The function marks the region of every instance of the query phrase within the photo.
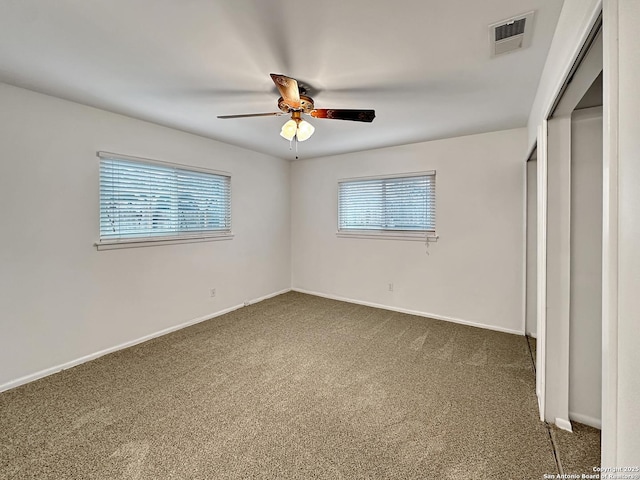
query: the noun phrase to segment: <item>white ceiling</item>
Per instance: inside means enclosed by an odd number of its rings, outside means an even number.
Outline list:
[[[299,146],[301,159],[525,126],[562,4],[562,0],[75,0],[1,0],[0,5],[0,81],[194,133],[278,157],[293,159],[288,142],[278,135],[286,116],[224,120],[215,118],[219,115],[277,111],[278,95],[269,73],[283,73],[312,87],[316,108],[360,108],[377,110],[373,124],[323,119],[309,119],[317,129],[313,137]],[[492,59],[489,55],[488,24],[536,9],[532,47]]]

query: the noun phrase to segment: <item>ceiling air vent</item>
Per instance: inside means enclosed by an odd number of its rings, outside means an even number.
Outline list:
[[[531,43],[531,37],[533,24],[534,12],[533,11],[505,20],[489,25],[491,56],[493,57],[528,47]]]

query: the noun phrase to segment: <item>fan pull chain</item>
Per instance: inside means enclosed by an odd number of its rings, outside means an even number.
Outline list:
[[[300,158],[298,156],[298,139],[296,134],[295,139],[295,143],[296,159]]]

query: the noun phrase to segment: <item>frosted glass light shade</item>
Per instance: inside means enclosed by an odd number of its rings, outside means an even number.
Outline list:
[[[297,128],[297,123],[293,120],[288,120],[283,126],[280,135],[286,139],[291,141],[296,134]]]
[[[311,137],[315,130],[315,128],[309,123],[303,120],[298,123],[297,137],[298,141],[304,141]]]

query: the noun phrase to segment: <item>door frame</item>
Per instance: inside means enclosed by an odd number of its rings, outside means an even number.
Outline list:
[[[601,464],[605,466],[617,466],[618,410],[618,232],[619,209],[618,196],[619,154],[618,150],[619,132],[619,79],[618,8],[619,0],[605,0],[603,4],[603,161],[603,244],[602,273],[603,277],[602,294],[602,411]]]
[[[537,310],[536,314],[537,322],[536,357],[536,393],[538,401],[540,420],[545,422],[546,386],[546,297],[547,233],[547,141],[548,123],[546,118],[538,128],[537,139],[537,261]]]

